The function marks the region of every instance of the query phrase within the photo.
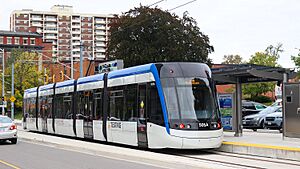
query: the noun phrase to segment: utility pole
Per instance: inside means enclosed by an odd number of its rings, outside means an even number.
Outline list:
[[[2,69],[3,67],[2,74],[2,97],[6,96],[5,95],[4,88],[4,69],[5,71],[4,62],[4,49],[0,49],[0,50],[2,53]],[[3,104],[2,111],[2,115],[6,114],[5,113],[5,109]]]
[[[14,98],[14,63],[12,63],[12,82],[11,86],[12,84],[11,88],[12,86],[11,93],[11,98]],[[14,101],[16,100],[11,100],[11,119],[14,120]]]
[[[80,43],[80,77],[83,77],[83,45],[81,40]]]

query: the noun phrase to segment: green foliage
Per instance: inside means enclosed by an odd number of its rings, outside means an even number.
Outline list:
[[[202,33],[197,25],[197,22],[185,12],[182,18],[163,10],[156,8],[151,8],[142,6],[138,8],[132,9],[120,16],[117,16],[111,23],[110,27],[111,34],[108,45],[108,51],[109,59],[123,59],[125,67],[154,62],[177,61],[186,61],[201,62],[210,64],[211,60],[207,57],[209,53],[213,52],[213,47],[209,44],[209,40],[208,36]]]
[[[277,62],[277,61],[280,56],[279,54],[283,51],[282,46],[282,44],[278,44],[276,47],[272,46],[273,45],[268,46],[265,52],[256,52],[255,55],[251,56],[249,63],[254,64],[273,67],[280,66]],[[261,82],[263,83],[247,84],[243,85],[243,93],[247,95],[250,95],[251,99],[260,95],[266,93],[270,91],[274,91],[275,85],[275,83],[273,82]]]
[[[237,55],[224,55],[222,64],[241,64],[243,63],[242,58],[241,56]]]
[[[24,90],[30,88],[38,86],[43,84],[43,73],[38,71],[37,62],[38,58],[36,53],[22,52],[18,50],[14,50],[16,51],[12,51],[11,56],[7,63],[5,71],[6,76],[5,79],[5,90],[7,91],[11,91],[11,84],[12,78],[11,74],[12,68],[12,63],[14,63],[14,91],[16,100],[15,103],[15,108],[19,110],[22,109],[22,105]]]
[[[298,49],[299,51],[298,56],[291,56],[291,58],[295,64],[298,69],[300,68],[300,49]],[[298,71],[298,77],[300,77],[300,71]]]
[[[261,103],[269,103],[273,101],[270,97],[262,95],[258,95],[260,96],[256,96],[250,99],[253,101]]]

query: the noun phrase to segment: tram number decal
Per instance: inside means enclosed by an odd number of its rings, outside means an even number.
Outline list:
[[[201,128],[210,126],[207,124],[209,123],[199,123],[199,127]]]
[[[111,122],[111,128],[120,128],[121,130],[121,122]]]

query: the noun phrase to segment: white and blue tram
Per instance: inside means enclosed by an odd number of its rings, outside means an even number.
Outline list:
[[[220,115],[216,99],[215,88],[211,80],[211,72],[209,68],[206,64],[196,63],[174,62],[176,63],[156,63],[137,66],[111,72],[80,78],[77,80],[70,80],[28,89],[24,92],[23,110],[24,116],[24,127],[29,130],[68,136],[98,140],[141,147],[158,148],[196,149],[205,148],[216,148],[220,146],[223,139],[223,130],[221,124]]]

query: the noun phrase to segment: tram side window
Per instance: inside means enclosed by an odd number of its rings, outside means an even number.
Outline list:
[[[47,99],[47,101],[46,114],[48,118],[52,118],[52,103],[53,99],[52,96],[49,96]]]
[[[126,87],[125,98],[126,108],[124,114],[125,112],[124,119],[126,121],[137,121],[137,116],[138,118],[137,111],[137,85],[135,84],[133,85],[129,85]]]
[[[94,96],[94,105],[95,119],[97,120],[101,120],[103,119],[102,100],[102,93],[99,91],[95,91]]]
[[[149,109],[148,114],[149,121],[159,125],[164,126],[163,114],[161,106],[160,99],[158,93],[157,88],[155,84],[156,83],[150,83],[150,103],[147,105],[149,106],[148,111]]]
[[[62,118],[68,119],[72,119],[73,115],[72,117],[72,95],[68,94],[65,94],[63,97],[63,105]]]
[[[57,95],[56,99],[55,100],[55,109],[56,107],[55,112],[55,118],[63,118],[63,95]]]
[[[124,100],[122,87],[114,87],[116,88],[111,88],[110,93],[109,104],[110,102],[109,110],[110,120],[123,120],[124,118],[123,116]]]
[[[39,97],[38,106],[39,104],[38,109],[38,117],[44,118],[45,114],[45,104],[46,96],[41,96],[43,97]]]
[[[29,101],[29,117],[34,118],[36,117],[36,98],[30,98]]]

